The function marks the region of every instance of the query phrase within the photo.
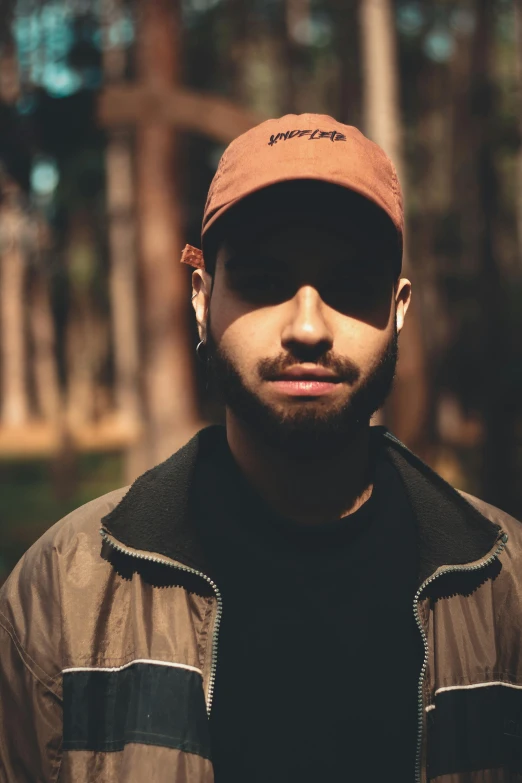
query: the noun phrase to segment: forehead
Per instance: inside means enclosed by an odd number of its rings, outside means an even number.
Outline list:
[[[322,220],[315,219],[310,215],[301,219],[291,216],[286,219],[269,216],[264,221],[246,222],[227,234],[222,244],[224,257],[228,257],[238,251],[246,256],[267,252],[277,255],[282,252],[287,256],[315,253],[318,248],[324,248],[325,252],[346,251],[360,240],[349,231],[339,230]]]
[[[309,214],[301,216],[266,216],[265,220],[241,223],[235,231],[230,231],[219,247],[217,260],[227,271],[261,266],[267,269],[277,268],[279,274],[300,272],[305,273],[337,272],[348,271],[352,273],[388,276],[392,266],[388,245],[381,242],[376,232],[369,231],[353,216],[347,215],[344,222],[332,221],[328,216]]]
[[[284,259],[286,263],[310,261],[319,264],[355,258],[376,264],[380,262],[392,266],[397,252],[397,234],[391,222],[384,212],[362,196],[334,185],[307,180],[278,184],[253,194],[239,202],[222,222],[214,252],[218,263],[235,255],[247,260],[261,255]]]

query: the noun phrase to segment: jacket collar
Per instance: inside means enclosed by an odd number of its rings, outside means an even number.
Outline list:
[[[204,573],[208,571],[196,531],[196,526],[191,523],[191,503],[190,492],[198,459],[211,456],[217,444],[225,442],[224,427],[215,425],[201,430],[183,447],[164,462],[146,472],[136,480],[120,503],[102,521],[103,526],[110,535],[127,548],[149,552],[172,559]],[[419,578],[421,583],[441,566],[472,563],[486,556],[492,549],[499,536],[500,526],[491,522],[466,501],[461,495],[382,427],[375,427],[372,436],[382,439],[382,445],[400,475],[411,504],[418,527],[419,565]]]
[[[491,553],[502,531],[501,527],[485,517],[456,490],[410,451],[403,444],[384,428],[380,428],[388,457],[399,472],[412,507],[418,530],[419,576],[421,583],[442,566],[463,565],[476,562]]]

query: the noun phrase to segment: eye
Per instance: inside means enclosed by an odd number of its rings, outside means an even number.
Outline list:
[[[231,273],[229,277],[229,286],[247,301],[256,302],[274,302],[283,301],[287,297],[289,288],[287,283],[278,275],[270,271],[254,270],[244,270]]]
[[[374,287],[373,282],[369,279],[361,277],[347,276],[341,276],[331,281],[331,286],[339,289],[345,291],[368,292],[372,291]]]
[[[351,276],[339,276],[331,279],[325,286],[323,290],[323,298],[329,305],[340,311],[359,311],[366,310],[375,306],[380,301],[382,292],[382,286],[378,284],[371,278]]]
[[[365,278],[349,276],[340,276],[329,281],[326,287],[328,291],[341,294],[346,296],[357,297],[367,297],[376,294],[376,286],[372,280]]]

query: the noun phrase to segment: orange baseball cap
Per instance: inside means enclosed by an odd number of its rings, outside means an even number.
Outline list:
[[[382,149],[353,126],[345,125],[326,115],[308,113],[299,115],[289,114],[277,119],[270,119],[252,128],[232,141],[223,154],[210,186],[203,216],[201,237],[203,249],[210,230],[225,213],[249,195],[276,184],[296,180],[317,180],[346,188],[368,199],[385,212],[396,228],[400,258],[402,257],[404,222],[402,193],[394,165]],[[197,268],[205,268],[203,252],[187,244],[180,260]]]

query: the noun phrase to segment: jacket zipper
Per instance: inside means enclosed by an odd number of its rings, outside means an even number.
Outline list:
[[[494,552],[482,562],[471,566],[450,566],[433,575],[424,581],[415,595],[413,605],[415,620],[421,634],[424,647],[424,659],[419,679],[418,688],[418,726],[415,771],[415,783],[421,783],[422,747],[424,723],[424,702],[423,697],[424,679],[428,663],[428,658],[429,652],[427,636],[421,621],[419,613],[419,601],[422,591],[430,584],[443,574],[458,572],[466,572],[479,570],[491,564],[501,553],[505,547],[508,540],[508,536],[505,532],[500,535],[500,541]]]
[[[100,533],[103,539],[112,547],[116,550],[122,553],[135,558],[160,564],[169,566],[175,569],[195,575],[201,578],[210,585],[217,599],[217,608],[212,641],[211,666],[209,682],[206,701],[207,703],[207,716],[210,716],[214,693],[217,664],[217,647],[218,637],[222,614],[222,599],[221,594],[216,584],[206,575],[202,572],[187,566],[175,564],[168,560],[158,557],[134,552],[120,546],[110,539],[107,533],[102,529]]]

